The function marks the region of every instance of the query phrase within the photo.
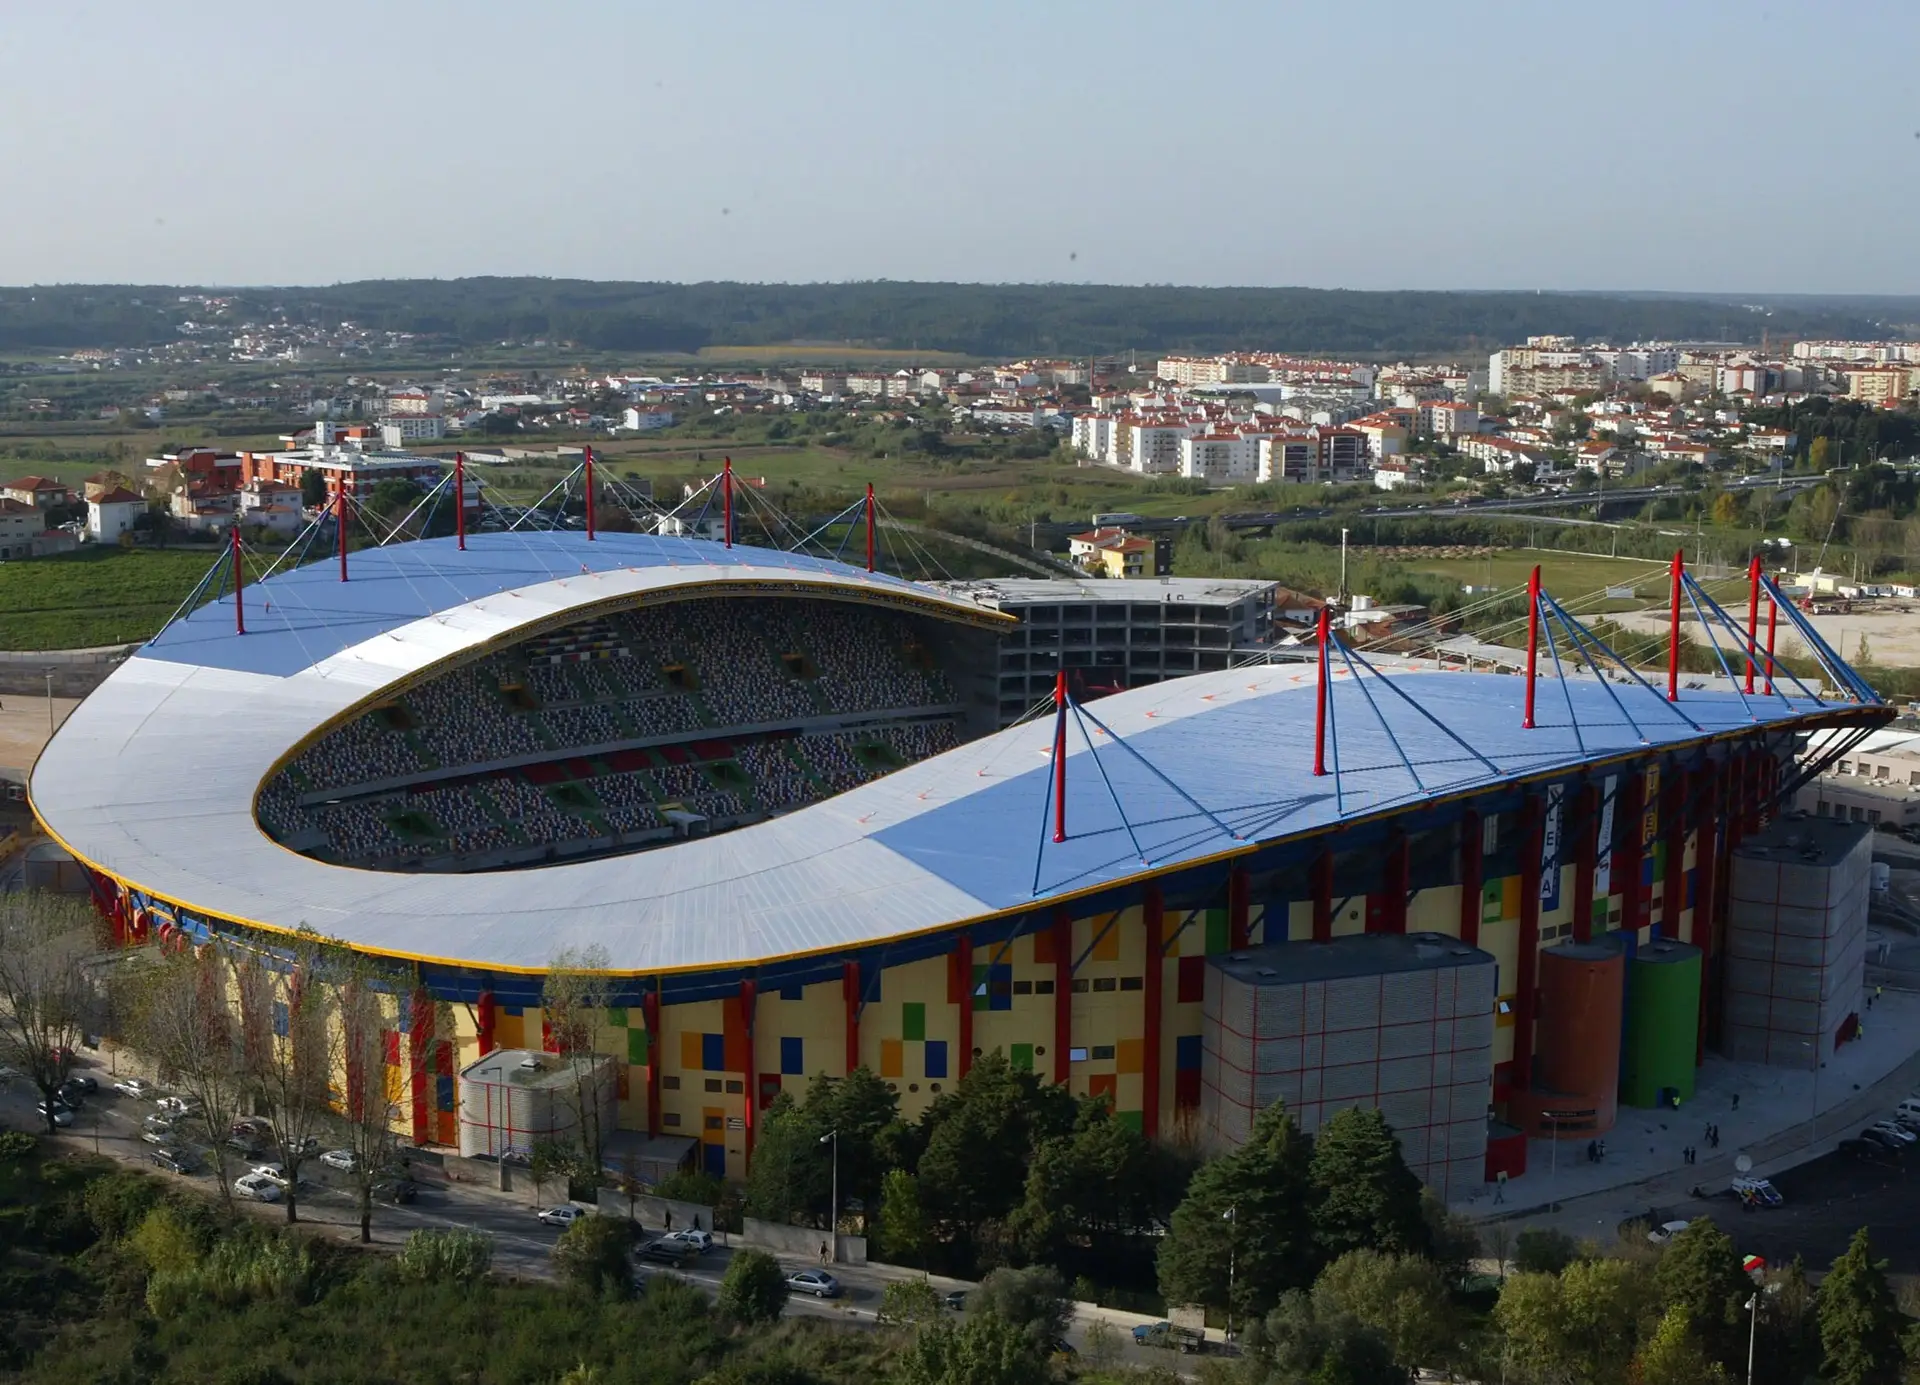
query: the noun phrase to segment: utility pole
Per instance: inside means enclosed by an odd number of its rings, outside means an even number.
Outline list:
[[[55,731],[55,719],[53,699],[53,679],[55,670],[50,666],[45,669],[46,700],[49,736]]]
[[[1347,582],[1347,554],[1349,529],[1342,527],[1341,532],[1340,571],[1340,583],[1339,587],[1340,603],[1344,609],[1347,604],[1348,589]]]

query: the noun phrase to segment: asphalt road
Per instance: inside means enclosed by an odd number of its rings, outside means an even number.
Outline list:
[[[429,1170],[421,1169],[420,1195],[413,1205],[375,1204],[371,1232],[374,1245],[396,1251],[414,1231],[430,1227],[476,1229],[493,1237],[495,1272],[521,1277],[551,1279],[550,1251],[562,1232],[537,1220],[538,1206],[529,1192],[507,1194],[473,1185],[430,1181]],[[75,1070],[96,1076],[102,1090],[88,1099],[75,1124],[59,1132],[62,1143],[150,1170],[153,1145],[140,1140],[141,1122],[154,1110],[151,1101],[131,1099],[111,1091],[112,1073],[104,1066],[82,1065]],[[831,1301],[793,1294],[788,1300],[788,1315],[823,1318],[868,1331],[874,1327],[886,1284],[918,1275],[892,1266],[833,1266],[845,1292]],[[359,1234],[357,1201],[349,1179],[312,1159],[302,1163],[301,1179],[314,1185],[302,1192],[297,1208],[300,1223],[311,1232],[356,1242]],[[1082,1350],[1096,1320],[1113,1325],[1122,1343],[1122,1360],[1137,1365],[1171,1366],[1188,1374],[1196,1358],[1176,1356],[1162,1349],[1133,1345],[1130,1328],[1150,1319],[1110,1310],[1098,1310],[1074,1322],[1067,1339]],[[718,1246],[680,1269],[640,1262],[639,1275],[674,1274],[716,1291],[733,1253],[728,1245]],[[33,1107],[39,1095],[22,1081],[0,1091],[0,1126],[45,1131]],[[236,1198],[236,1207],[265,1221],[285,1223],[285,1204],[263,1204]],[[182,1178],[210,1198],[218,1194],[210,1171]],[[976,1287],[968,1282],[935,1278],[931,1282],[942,1292]],[[819,1268],[815,1262],[782,1256],[786,1269]],[[246,1168],[236,1155],[231,1171],[237,1177]]]

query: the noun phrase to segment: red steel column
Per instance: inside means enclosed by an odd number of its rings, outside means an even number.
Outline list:
[[[1056,1081],[1071,1088],[1071,1002],[1073,965],[1072,954],[1073,929],[1071,915],[1062,907],[1055,910],[1052,926],[1055,978],[1054,1048]]]
[[[1318,615],[1318,679],[1316,693],[1315,751],[1313,772],[1315,776],[1324,776],[1327,772],[1325,765],[1325,736],[1329,691],[1328,685],[1329,665],[1328,647],[1329,635],[1329,617],[1327,609],[1323,604]]]
[[[1574,871],[1572,909],[1572,937],[1576,942],[1590,942],[1598,845],[1599,791],[1590,783],[1582,786],[1575,800],[1574,815],[1577,824],[1574,845]]]
[[[1623,902],[1623,930],[1636,931],[1645,925],[1646,917],[1641,881],[1645,852],[1643,832],[1646,803],[1646,775],[1640,771],[1628,777],[1621,786],[1621,799],[1616,808],[1615,821],[1617,834],[1624,830],[1621,846],[1615,851],[1614,874],[1621,883]]]
[[[723,513],[725,530],[724,537],[724,546],[731,549],[733,538],[733,477],[730,456],[724,459],[722,484],[724,499]]]
[[[586,540],[595,541],[595,485],[593,452],[590,446],[583,449]],[[751,1122],[747,1128],[749,1133],[748,1143],[751,1147]]]
[[[1704,1059],[1709,1017],[1714,936],[1714,918],[1717,902],[1718,835],[1721,818],[1721,772],[1719,766],[1709,763],[1699,774],[1700,783],[1694,816],[1696,865],[1693,874],[1693,913],[1691,942],[1700,949],[1702,974],[1696,1050],[1696,1065]]]
[[[1312,941],[1317,942],[1329,942],[1332,938],[1333,853],[1330,848],[1323,846],[1315,858],[1312,869],[1313,912],[1312,923]]]
[[[845,1072],[849,1074],[860,1066],[860,1005],[862,988],[860,963],[851,961],[843,964],[843,998],[845,1010]]]
[[[1512,1090],[1518,1094],[1530,1091],[1535,1022],[1539,931],[1541,868],[1544,824],[1544,805],[1541,797],[1532,793],[1524,799],[1522,837],[1520,915],[1518,932],[1512,1072]]]
[[[1539,619],[1540,569],[1535,565],[1530,575],[1528,584],[1527,655],[1524,717],[1522,729],[1532,729],[1535,725],[1534,713]]]
[[[1162,891],[1157,885],[1148,885],[1144,892],[1142,909],[1145,953],[1143,1011],[1142,1100],[1142,1133],[1148,1140],[1156,1137],[1160,1107],[1163,1051],[1164,958],[1163,954],[1164,902]]]
[[[430,1125],[427,1083],[432,1079],[429,1072],[434,1010],[431,999],[424,987],[416,987],[411,996],[411,1020],[409,1040],[412,1139],[416,1145],[426,1144],[430,1137]]]
[[[1389,840],[1384,865],[1383,893],[1385,897],[1385,907],[1382,912],[1382,933],[1404,935],[1406,931],[1410,858],[1410,843],[1406,832],[1396,829]]]
[[[647,1129],[650,1137],[657,1136],[661,1127],[660,1099],[663,1053],[659,991],[657,984],[642,994],[642,1014],[647,1037],[647,1067],[646,1080],[647,1102]]]
[[[953,963],[959,980],[958,1053],[957,1076],[964,1078],[970,1069],[974,1044],[974,966],[970,935],[962,932],[956,941]]]
[[[1749,581],[1750,585],[1746,648],[1745,694],[1752,694],[1754,690],[1757,660],[1758,626],[1758,613],[1762,562],[1756,554],[1749,562]]]
[[[458,549],[463,552],[466,548],[465,511],[464,452],[456,452],[454,474],[456,535]]]
[[[1668,690],[1667,695],[1669,702],[1677,701],[1677,681],[1678,677],[1680,617],[1684,566],[1683,551],[1676,550],[1671,566]]]
[[[1768,598],[1767,630],[1765,652],[1765,666],[1766,672],[1765,693],[1770,696],[1774,693],[1776,620],[1778,612],[1778,604],[1770,594]]]
[[[475,1013],[478,1054],[483,1057],[495,1049],[496,1005],[491,991],[483,991],[476,1002]]]
[[[1689,772],[1670,765],[1662,773],[1661,811],[1664,846],[1664,872],[1662,884],[1661,928],[1664,937],[1680,939],[1679,921],[1685,906],[1685,850],[1687,838],[1685,819],[1685,804],[1695,776]]]
[[[243,600],[243,571],[240,529],[237,517],[231,531],[231,577],[234,591],[235,603],[236,634],[245,635]]]
[[[1250,922],[1250,876],[1244,868],[1236,866],[1230,871],[1228,883],[1228,917],[1230,950],[1243,951],[1249,944]]]
[[[336,519],[338,550],[339,579],[343,582],[348,581],[347,556],[348,545],[347,536],[347,498],[344,479],[338,483],[336,494]]]
[[[1478,946],[1482,907],[1483,871],[1483,832],[1480,813],[1469,807],[1463,811],[1460,824],[1460,863],[1461,891],[1459,921],[1459,936],[1464,944]]]
[[[744,1157],[750,1170],[755,1141],[757,1108],[759,1100],[755,1024],[756,1015],[757,987],[753,980],[746,979],[741,982],[739,999],[745,1036],[746,1060],[744,1078]]]
[[[1052,840],[1057,844],[1066,841],[1066,782],[1067,698],[1065,673],[1063,669],[1057,672],[1054,696],[1056,719],[1053,753],[1054,827]]]
[[[865,509],[866,569],[869,573],[875,570],[875,511],[874,488],[869,482],[866,488]]]

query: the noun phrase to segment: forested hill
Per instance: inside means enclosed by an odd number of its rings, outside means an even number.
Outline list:
[[[145,286],[70,286],[0,289],[0,350],[138,346],[169,340],[181,321],[206,319],[207,305],[181,296],[215,292],[235,300],[222,322],[353,322],[363,327],[413,333],[458,347],[544,340],[612,352],[685,352],[711,345],[762,346],[792,343],[957,352],[986,357],[1247,349],[1395,356],[1486,351],[1544,332],[1593,340],[1759,341],[1764,327],[1775,342],[1802,336],[1868,338],[1898,334],[1891,323],[1915,321],[1911,303],[1776,298],[1766,309],[1729,299],[1510,292],[1368,292],[1290,288],[1212,288],[863,282],[839,284],[633,283],[527,278],[476,278],[458,280],[368,281],[323,287],[215,289]]]

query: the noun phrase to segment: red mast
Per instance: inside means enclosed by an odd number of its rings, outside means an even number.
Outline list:
[[[1766,661],[1766,672],[1765,693],[1770,696],[1774,693],[1775,645],[1776,623],[1778,604],[1770,592],[1768,598],[1767,630],[1765,655]]]
[[[235,601],[236,634],[245,635],[242,586],[243,580],[241,538],[237,516],[231,531],[231,553],[232,573]]]
[[[464,486],[464,452],[456,452],[454,475],[456,529],[458,550],[464,551],[466,547],[466,538],[464,512],[465,491]]]
[[[1536,565],[1531,572],[1528,584],[1529,605],[1527,635],[1527,656],[1525,702],[1523,729],[1533,729],[1535,725],[1535,695],[1540,592],[1540,568]]]
[[[1762,566],[1760,557],[1756,554],[1750,561],[1749,574],[1750,588],[1747,638],[1745,692],[1751,695],[1754,691],[1758,641],[1758,612]]]
[[[1056,710],[1056,723],[1053,754],[1054,766],[1054,824],[1053,841],[1060,844],[1066,840],[1066,774],[1065,770],[1067,710],[1067,694],[1065,673],[1063,669],[1057,672],[1054,698]]]
[[[723,515],[725,528],[724,543],[727,548],[731,548],[733,536],[733,483],[730,455],[724,459],[722,483],[723,487],[724,505]]]
[[[595,494],[594,461],[592,448],[588,446],[584,450],[585,512],[586,537],[589,542],[595,540]]]
[[[1668,700],[1676,703],[1680,634],[1680,615],[1684,567],[1683,550],[1676,550],[1671,565],[1670,623],[1669,644]]]
[[[344,477],[337,483],[336,496],[336,522],[338,546],[339,579],[343,582],[348,581],[347,558],[347,531],[346,527],[347,499]]]
[[[1319,677],[1317,691],[1315,749],[1313,774],[1323,777],[1327,772],[1324,761],[1326,715],[1328,700],[1329,661],[1328,657],[1329,617],[1327,608],[1323,603],[1318,616],[1318,661]]]
[[[866,542],[866,570],[871,573],[875,570],[875,506],[873,485],[868,483],[866,489],[865,512]]]

